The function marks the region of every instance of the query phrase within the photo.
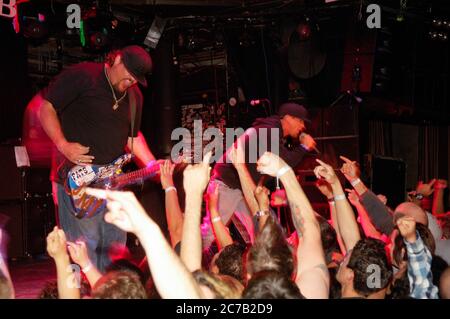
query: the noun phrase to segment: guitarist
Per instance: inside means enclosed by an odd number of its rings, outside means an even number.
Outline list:
[[[75,165],[107,165],[131,148],[140,165],[148,165],[155,159],[143,136],[139,131],[143,97],[136,83],[147,86],[145,75],[152,71],[152,60],[148,53],[141,47],[134,45],[110,53],[105,63],[84,62],[71,67],[60,73],[50,84],[39,111],[39,117],[43,128],[54,144],[57,150],[53,156],[51,179],[53,183],[54,196],[58,210],[59,224],[65,232],[68,241],[82,240],[86,242],[90,259],[99,270],[103,271],[111,262],[107,252],[117,244],[126,245],[126,233],[113,225],[104,222],[104,212],[89,218],[78,219],[74,214],[70,196],[64,188],[68,171]],[[135,102],[134,123],[132,124],[132,113],[130,105]],[[81,265],[85,272],[89,270],[89,265]]]

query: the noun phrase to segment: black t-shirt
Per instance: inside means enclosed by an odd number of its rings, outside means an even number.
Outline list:
[[[271,128],[278,130],[279,142],[279,155],[287,164],[293,168],[295,168],[302,160],[307,151],[298,143],[291,147],[287,146],[282,133],[280,117],[278,115],[266,118],[260,118],[255,121],[252,126],[255,130],[256,134],[248,135],[245,136],[245,141],[246,165],[249,172],[255,182],[258,182],[262,175],[256,169],[256,159],[260,157],[263,151],[270,151],[274,152],[273,146],[271,140]],[[226,163],[225,159],[226,153],[225,153],[215,166],[213,174],[215,178],[224,182],[229,187],[235,189],[241,188],[239,176],[232,163]],[[267,143],[267,148],[263,150],[258,149],[258,154],[254,154],[252,160],[250,160],[249,150],[249,146],[256,137],[257,141],[255,145],[259,145],[259,139],[266,139]]]
[[[57,112],[65,138],[70,142],[77,142],[90,148],[89,154],[95,157],[93,164],[107,164],[123,154],[129,136],[137,136],[140,127],[142,106],[142,94],[136,86],[128,89],[127,96],[121,100],[117,109],[113,110],[115,101],[104,71],[104,65],[100,63],[84,62],[71,67],[65,70],[50,84],[45,98],[51,103]],[[73,165],[67,160],[62,164],[63,156],[59,153],[54,162],[54,166],[58,167],[57,177],[53,174],[53,180],[61,181],[66,178],[67,169]],[[134,94],[136,101],[136,112],[133,135],[131,131],[129,94]],[[116,97],[120,98],[123,94],[116,92]]]

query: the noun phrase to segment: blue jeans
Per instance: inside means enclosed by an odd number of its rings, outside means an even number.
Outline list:
[[[68,241],[75,241],[80,240],[85,242],[88,250],[88,254],[91,261],[100,271],[104,273],[106,268],[112,263],[109,255],[110,249],[114,248],[115,244],[121,245],[125,245],[127,236],[125,232],[115,226],[104,221],[104,217],[106,210],[92,217],[80,219],[76,217],[73,212],[70,196],[66,193],[63,186],[54,182],[53,188],[57,193],[57,200],[59,223],[60,227],[64,230]]]

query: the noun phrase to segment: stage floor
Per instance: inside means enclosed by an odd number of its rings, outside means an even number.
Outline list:
[[[38,259],[30,259],[14,261],[9,261],[9,267],[16,295],[16,299],[36,299],[47,281],[52,281],[56,280],[56,269],[52,258],[47,257],[43,257]]]

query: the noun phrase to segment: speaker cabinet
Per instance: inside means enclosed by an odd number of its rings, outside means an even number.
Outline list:
[[[14,147],[12,146],[0,146],[0,167],[1,171],[0,192],[0,201],[11,200],[23,199],[24,194],[23,189],[23,179],[24,171],[19,169],[16,163]]]
[[[31,256],[42,254],[46,252],[46,238],[48,234],[56,224],[55,215],[55,210],[52,198],[47,196],[45,197],[35,197],[27,200],[25,206],[25,231],[27,235],[26,238],[26,252]]]
[[[366,173],[370,181],[370,187],[375,194],[382,194],[386,196],[388,200],[387,205],[393,209],[399,204],[405,201],[406,197],[406,163],[401,159],[371,155],[365,155],[365,165]]]
[[[9,238],[8,243],[8,257],[13,259],[33,256],[45,253],[46,249],[46,237],[56,223],[55,218],[55,211],[53,201],[50,195],[45,197],[37,197],[29,198],[24,201],[9,201],[0,203],[0,225],[5,225],[5,229]]]
[[[8,202],[0,202],[0,218],[1,222],[0,226],[4,227],[6,231],[7,243],[6,241],[7,249],[7,256],[14,259],[17,258],[25,257],[26,253],[26,242],[24,232],[23,203],[16,201],[12,201]]]

